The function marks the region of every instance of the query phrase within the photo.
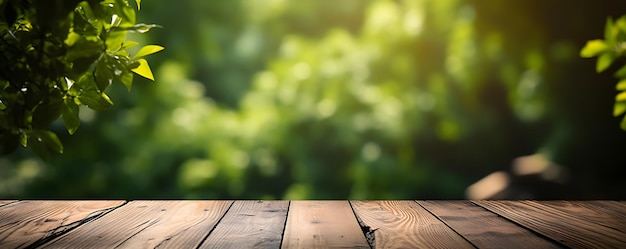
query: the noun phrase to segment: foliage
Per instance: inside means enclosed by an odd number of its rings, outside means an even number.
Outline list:
[[[105,92],[115,78],[130,90],[133,80],[133,72],[141,76],[154,80],[146,60],[142,57],[162,50],[162,46],[152,45],[145,46],[132,56],[127,50],[139,43],[125,40],[128,32],[144,33],[157,25],[136,24],[135,11],[126,0],[51,1],[45,0],[7,0],[1,2],[3,13],[0,25],[0,145],[5,153],[13,151],[20,145],[31,148],[42,157],[46,158],[50,152],[63,152],[63,147],[56,133],[47,129],[51,123],[61,117],[69,134],[74,134],[80,125],[79,107],[83,105],[95,110],[109,109],[114,104]],[[136,0],[138,10],[141,1]]]
[[[610,16],[607,20],[604,33],[604,40],[598,39],[588,41],[585,46],[581,49],[580,54],[583,58],[597,57],[596,68],[596,72],[600,73],[608,69],[609,67],[620,59],[626,58],[626,14],[615,21]],[[619,92],[615,98],[615,102],[613,110],[613,115],[617,117],[625,113],[626,111],[626,64],[615,72],[614,76],[620,80],[615,87]],[[621,128],[626,131],[626,116],[623,116],[621,124]]]
[[[67,153],[42,162],[25,149],[0,160],[0,197],[7,199],[40,198],[170,198],[321,199],[350,198],[367,199],[464,198],[465,187],[495,171],[511,171],[512,161],[518,157],[540,152],[571,175],[566,183],[576,198],[624,198],[625,133],[620,131],[612,117],[598,110],[609,109],[613,88],[587,84],[592,80],[607,80],[585,69],[591,61],[578,58],[578,49],[612,11],[623,10],[626,5],[599,5],[594,0],[574,1],[564,8],[561,2],[537,0],[502,1],[482,0],[329,0],[269,1],[265,0],[181,1],[153,0],[141,7],[141,22],[163,24],[168,29],[155,29],[138,41],[166,45],[168,54],[149,61],[160,84],[134,84],[135,91],[128,93],[123,84],[111,84],[108,94],[116,97],[116,104],[109,111],[93,113],[81,110],[81,131],[71,136],[61,133]],[[540,190],[526,194],[526,198],[568,198],[542,186]],[[53,122],[51,130],[63,130],[62,124]]]

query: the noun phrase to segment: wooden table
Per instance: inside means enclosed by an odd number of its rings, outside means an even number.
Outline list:
[[[622,201],[355,201],[257,201],[253,200],[163,201],[142,200],[134,201],[54,201],[36,200],[20,201],[0,200],[0,248],[267,248],[371,248],[558,248],[626,248],[626,202]]]

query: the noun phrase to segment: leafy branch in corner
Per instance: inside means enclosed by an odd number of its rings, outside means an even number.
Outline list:
[[[104,91],[116,80],[131,90],[134,73],[154,81],[150,67],[144,57],[164,49],[159,45],[146,45],[131,56],[127,49],[137,45],[137,42],[126,40],[127,32],[145,33],[158,25],[136,24],[136,12],[127,0],[0,0],[0,147],[4,153],[10,153],[20,146],[29,147],[44,159],[52,152],[63,153],[63,146],[57,135],[48,129],[50,124],[61,117],[69,134],[74,134],[80,126],[79,107],[83,105],[97,111],[109,108],[114,104]],[[135,0],[137,10],[140,10],[140,0]]]
[[[626,14],[615,21],[609,17],[606,22],[604,34],[604,40],[600,39],[591,40],[587,42],[580,52],[580,56],[586,58],[597,57],[596,68],[596,72],[599,73],[605,71],[619,59],[626,57]],[[615,98],[615,102],[613,111],[613,115],[617,117],[625,113],[626,111],[626,64],[615,72],[614,76],[619,79],[619,80],[616,86],[618,93]],[[621,128],[626,131],[626,116],[623,116],[621,123]]]

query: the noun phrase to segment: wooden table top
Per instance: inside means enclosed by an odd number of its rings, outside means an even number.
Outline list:
[[[134,201],[112,200],[51,201],[47,200],[28,200],[22,201],[0,200],[0,248],[263,248],[528,248],[626,248],[626,202],[622,201],[412,201],[408,200],[386,201],[282,201],[230,200],[182,201],[141,200]]]

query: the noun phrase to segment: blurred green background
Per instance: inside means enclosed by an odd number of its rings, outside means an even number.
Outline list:
[[[163,28],[130,38],[146,44],[161,44],[166,50],[149,58],[157,82],[138,81],[129,93],[121,84],[113,85],[109,94],[116,104],[112,110],[95,113],[87,109],[81,109],[82,125],[75,135],[69,136],[60,121],[52,125],[65,145],[65,153],[43,162],[26,148],[0,159],[0,199],[56,198],[195,199],[400,199],[525,198],[548,199],[626,199],[626,132],[619,130],[619,119],[612,116],[616,81],[609,73],[595,74],[595,60],[577,56],[587,40],[601,38],[607,16],[618,17],[626,12],[626,1],[610,0],[545,1],[441,0],[392,1],[386,0],[184,0],[178,1],[146,0],[138,14],[139,22],[162,24]]]

